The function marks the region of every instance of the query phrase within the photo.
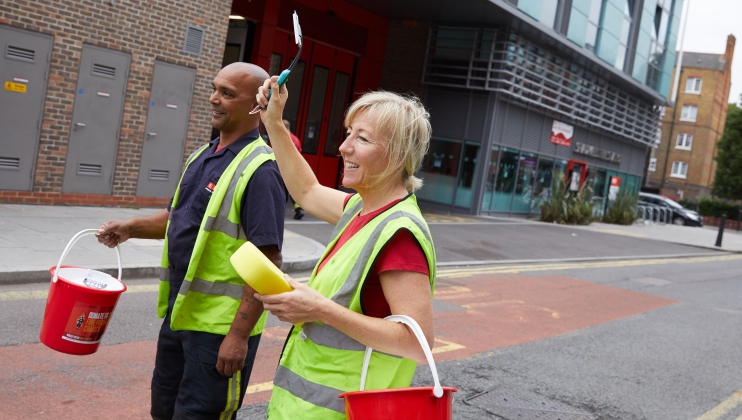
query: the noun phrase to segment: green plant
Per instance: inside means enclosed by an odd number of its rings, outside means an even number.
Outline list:
[[[738,204],[733,204],[714,198],[703,198],[699,200],[698,211],[702,216],[718,217],[718,218],[725,214],[729,217],[737,217],[740,207]]]
[[[577,193],[566,191],[564,179],[561,174],[555,171],[552,175],[552,181],[548,196],[544,197],[541,206],[541,220],[545,222],[554,223],[567,224],[588,225],[594,220],[591,200],[592,192],[590,188],[584,186]]]
[[[692,200],[683,198],[677,201],[680,205],[690,210],[698,211],[699,203],[700,202],[696,200]]]
[[[610,205],[603,217],[603,222],[612,224],[627,225],[632,225],[637,218],[636,213],[636,207],[638,196],[628,189],[621,189],[616,196],[616,198]]]

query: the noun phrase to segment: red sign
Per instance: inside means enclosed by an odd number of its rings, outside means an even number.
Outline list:
[[[554,120],[552,128],[550,141],[555,144],[568,147],[571,146],[574,130],[574,126],[558,121]]]

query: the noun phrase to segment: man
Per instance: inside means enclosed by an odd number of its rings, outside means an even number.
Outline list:
[[[291,127],[290,121],[286,119],[282,120],[284,126],[285,126],[289,133],[289,135],[294,145],[299,152],[303,151],[302,150],[302,145],[300,139],[292,132]],[[299,220],[303,218],[304,214],[303,209],[292,199],[294,202],[293,206],[295,213],[293,217],[294,219]]]
[[[243,400],[265,319],[262,303],[253,297],[254,290],[240,279],[228,259],[246,240],[252,241],[278,268],[282,262],[283,221],[287,195],[272,152],[258,134],[259,114],[250,115],[249,111],[257,105],[255,98],[258,88],[269,75],[262,69],[248,63],[233,63],[223,68],[213,80],[212,107],[212,125],[221,135],[191,155],[169,207],[150,216],[105,222],[99,229],[98,241],[110,248],[131,238],[165,238],[157,315],[165,318],[160,331],[151,391],[153,419],[211,419],[234,418]]]

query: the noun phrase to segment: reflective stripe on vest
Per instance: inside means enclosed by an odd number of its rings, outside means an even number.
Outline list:
[[[303,400],[318,406],[323,407],[341,413],[345,413],[344,404],[344,400],[337,397],[345,391],[312,382],[304,378],[285,367],[279,364],[273,381],[274,385],[286,390],[290,390],[293,395]]]
[[[204,230],[209,231],[213,230],[221,232],[235,239],[242,240],[247,240],[244,230],[240,225],[232,222],[228,219],[229,212],[234,198],[235,188],[245,168],[257,157],[261,154],[271,154],[273,150],[266,146],[261,146],[256,148],[244,159],[240,163],[235,172],[235,176],[232,177],[229,187],[217,213],[216,217],[209,216],[204,224]]]
[[[348,307],[360,283],[366,262],[370,257],[377,241],[386,225],[393,220],[404,217],[408,218],[418,226],[428,241],[432,243],[432,239],[423,222],[413,214],[401,211],[396,211],[388,216],[381,222],[377,226],[364,246],[353,267],[350,274],[336,295],[330,299],[344,307]],[[317,344],[341,350],[357,350],[364,351],[366,346],[332,327],[313,322],[304,324],[303,329],[305,336]]]
[[[218,211],[216,217],[208,216],[203,228],[204,231],[218,231],[238,240],[247,240],[243,227],[238,224],[231,222],[228,217],[234,198],[235,187],[246,167],[257,157],[262,154],[271,154],[273,150],[266,146],[260,146],[251,151],[239,164],[235,170],[226,193],[221,203]],[[219,283],[197,278],[192,280],[184,279],[178,293],[185,296],[189,290],[192,291],[214,296],[226,296],[240,300],[244,289],[243,285],[219,282]]]

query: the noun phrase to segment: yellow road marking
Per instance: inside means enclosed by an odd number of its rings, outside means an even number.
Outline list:
[[[742,390],[738,390],[725,400],[718,405],[701,416],[696,418],[695,420],[716,420],[720,418],[740,404],[742,401]],[[741,415],[738,419],[742,418]]]
[[[437,354],[456,350],[465,348],[465,346],[457,343],[455,343],[435,337],[435,342],[442,343],[446,345],[440,347],[436,347],[431,350],[432,354]]]
[[[702,257],[685,257],[681,258],[622,260],[588,262],[541,264],[490,266],[470,267],[440,270],[438,272],[438,277],[447,278],[457,278],[466,277],[478,274],[504,274],[525,272],[580,269],[621,267],[651,265],[676,264],[687,263],[700,263],[720,261],[729,261],[742,259],[742,255],[723,255],[725,256]]]
[[[268,382],[266,382],[248,386],[247,389],[246,393],[249,394],[272,390],[273,384],[272,380]]]
[[[466,267],[438,270],[438,278],[461,278],[481,274],[509,274],[525,272],[550,271],[575,269],[608,268],[653,265],[699,263],[740,260],[742,255],[734,255],[717,256],[645,259],[566,263],[561,263],[518,265],[483,266]],[[47,299],[47,290],[41,291],[13,292],[0,292],[0,301],[38,299]],[[460,286],[447,286],[444,290],[443,286],[441,291],[436,293],[436,298],[448,295],[465,293],[468,289]],[[154,292],[158,291],[158,285],[139,285],[135,286],[128,286],[127,292],[137,293],[142,292]],[[308,276],[294,279],[303,283],[309,280]]]
[[[640,238],[645,238],[648,236],[647,235],[620,230],[618,229],[592,229],[592,231],[606,233],[621,235]]]

